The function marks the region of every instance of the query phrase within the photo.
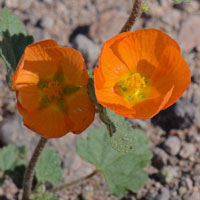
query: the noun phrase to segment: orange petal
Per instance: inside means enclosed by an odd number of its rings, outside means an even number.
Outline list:
[[[101,71],[99,67],[96,67],[94,71],[94,84],[95,90],[103,88],[105,81],[105,80]]]
[[[46,51],[47,48],[59,46],[58,45],[54,40],[44,40],[39,42],[26,46],[28,47],[25,49],[24,56],[25,54],[24,59],[27,61],[47,61],[52,60],[52,56],[51,58]]]
[[[52,80],[55,75],[59,70],[59,65],[60,61],[58,57],[57,59],[56,56],[54,61],[25,61],[24,63],[24,67],[23,69],[39,76],[40,80],[45,80],[47,81]],[[20,75],[21,74],[17,75],[20,76]]]
[[[24,124],[33,131],[37,133],[46,138],[56,138],[61,137],[70,132],[71,128],[71,122],[65,113],[66,112],[62,112],[60,108],[56,109],[56,107],[51,105],[46,108],[27,113],[24,117]]]
[[[60,57],[56,57],[55,54],[53,57],[51,56],[47,53],[47,49],[56,46],[58,46],[56,42],[53,40],[47,40],[36,43],[35,43],[26,47],[25,51],[19,62],[15,72],[12,76],[13,84],[13,88],[17,84],[16,82],[19,78],[21,81],[21,72],[22,70],[29,71],[30,74],[35,74],[35,76],[39,76],[41,80],[42,79],[47,79],[53,75],[54,74],[55,74],[58,69],[58,66],[60,61]],[[31,82],[31,77],[30,80]]]
[[[63,48],[65,47],[56,47],[54,48],[48,50],[48,51],[51,56],[55,56],[55,51],[59,53],[62,58],[61,64],[61,68],[63,75],[64,80],[64,84],[68,85],[83,86],[87,85],[88,81],[88,74],[87,72],[85,63],[83,58],[80,52],[72,48],[67,48],[69,47]]]
[[[21,89],[17,94],[17,98],[23,108],[27,111],[31,111],[39,108],[41,103],[41,99],[42,97],[41,92],[38,88],[37,86],[29,86],[25,87],[21,88]]]
[[[166,94],[157,98],[151,99],[149,99],[140,103],[134,105],[133,109],[134,113],[130,114],[122,113],[118,113],[126,117],[128,117],[138,119],[146,119],[151,118],[160,112],[160,111],[163,107],[169,100],[171,96],[174,89],[173,86]]]
[[[21,69],[21,70],[18,71],[12,75],[13,85],[14,86],[12,86],[14,90],[20,90],[21,88],[26,87],[32,85],[37,85],[39,81],[39,79],[38,75],[29,71]]]
[[[165,51],[160,59],[160,66],[157,71],[153,74],[152,79],[153,84],[156,89],[160,92],[164,94],[170,87],[174,86],[174,89],[171,97],[164,107],[161,109],[165,109],[170,106],[178,100],[181,96],[188,86],[190,82],[190,70],[187,64],[181,55],[179,51],[178,51],[173,47],[167,47]]]
[[[67,113],[67,114],[72,122],[73,123],[72,132],[75,133],[80,133],[84,130],[91,124],[94,119],[95,112],[95,108],[93,104],[88,97],[87,88],[81,88],[81,89],[76,92],[77,93],[72,94],[73,98],[69,99],[66,95],[65,101],[68,106]]]
[[[121,76],[123,74],[127,73],[129,69],[128,68],[113,52],[110,48],[103,48],[102,53],[101,53],[98,66],[101,70],[104,78],[107,84],[109,84],[109,82],[116,82]]]
[[[97,100],[103,105],[103,103],[106,103],[111,104],[124,106],[128,108],[131,108],[132,106],[132,104],[127,102],[128,101],[126,101],[119,95],[115,92],[113,87],[109,87],[111,88],[104,88],[99,90],[95,89],[96,93]]]
[[[149,77],[154,69],[157,67],[159,59],[163,52],[165,47],[170,46],[168,45],[173,46],[179,51],[181,50],[176,42],[176,41],[163,32],[163,31],[155,29],[143,29],[145,30],[140,30],[135,32],[131,34],[127,33],[127,37],[117,41],[112,45],[110,47],[115,55],[123,62],[126,64],[131,71],[137,71],[146,76]],[[152,66],[149,68],[150,64]],[[148,68],[147,70],[144,68]],[[144,65],[147,64],[147,66]]]
[[[23,109],[20,103],[19,102],[18,100],[17,102],[17,108],[19,112],[22,116],[24,116],[28,113],[27,112],[24,108]],[[17,94],[17,96],[18,96],[18,95]]]

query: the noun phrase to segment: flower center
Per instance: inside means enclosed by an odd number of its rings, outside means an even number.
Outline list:
[[[43,90],[44,94],[46,97],[47,98],[52,100],[56,99],[60,99],[62,97],[63,93],[62,87],[61,86],[58,81],[51,81],[53,82],[49,82],[47,88],[46,86]]]
[[[126,100],[126,101],[131,102],[140,101],[145,97],[143,93],[144,90],[147,86],[147,82],[144,77],[139,74],[141,73],[127,73],[119,80],[115,86],[116,92]]]
[[[60,74],[58,74],[55,78],[55,79],[49,82],[45,81],[40,81],[38,84],[39,89],[40,87],[41,93],[41,107],[45,107],[51,104],[53,107],[54,106],[56,105],[56,107],[58,106],[62,111],[66,111],[66,103],[64,100],[66,95],[70,95],[74,93],[80,89],[82,87],[76,86],[64,86],[62,80],[62,78]],[[54,103],[52,104],[50,103]]]

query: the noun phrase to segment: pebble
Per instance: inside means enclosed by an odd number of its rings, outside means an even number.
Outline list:
[[[155,199],[156,200],[169,200],[170,198],[170,192],[167,188],[163,188],[160,190],[160,194],[157,195]]]
[[[41,20],[40,24],[43,28],[50,29],[54,26],[55,22],[53,18],[49,16],[46,15],[42,17]]]
[[[22,129],[21,127],[17,116],[13,116],[15,117],[6,118],[5,121],[4,119],[0,127],[1,139],[5,144],[14,143],[14,141],[11,142],[11,136],[13,135],[17,135],[20,131],[21,133]]]
[[[152,161],[152,165],[158,168],[162,168],[163,166],[167,164],[168,156],[166,152],[162,149],[158,147],[153,149],[154,156]]]
[[[121,29],[125,23],[128,18],[128,16],[126,12],[117,10],[118,9],[113,9],[106,11],[101,14],[100,15],[97,19],[90,27],[90,29],[89,34],[91,38],[97,38],[102,42],[104,42],[114,36],[118,33],[119,33]]]
[[[92,70],[92,68],[96,61],[100,53],[100,49],[98,45],[94,43],[94,42],[84,35],[82,34],[78,34],[73,41],[73,47],[80,51],[82,54],[84,58],[86,63],[88,63],[88,68]]]
[[[166,141],[164,144],[164,147],[166,151],[170,154],[174,156],[178,154],[181,147],[181,143],[179,138],[175,136],[170,136]]]
[[[182,98],[178,100],[175,104],[167,109],[162,111],[151,120],[154,125],[158,125],[164,129],[164,130],[168,131],[172,129],[181,129],[188,128],[192,126],[200,124],[200,109],[197,109],[195,105],[191,102],[189,98],[183,97]]]
[[[187,190],[192,190],[193,186],[193,182],[192,181],[188,176],[185,180],[187,188],[189,189]]]
[[[184,143],[182,148],[179,154],[181,157],[185,159],[189,157],[193,154],[195,153],[195,146],[191,143]]]
[[[200,32],[200,16],[198,15],[191,15],[190,17],[186,18],[186,19],[183,23],[181,27],[180,34],[179,32],[178,40],[182,48],[185,52],[190,52],[192,49],[200,44],[200,36],[199,38]]]
[[[163,19],[163,21],[171,26],[174,26],[180,23],[177,23],[180,21],[181,17],[181,12],[178,10],[173,9],[175,10],[170,10],[166,13],[165,14],[162,19]]]
[[[43,31],[43,30],[39,28],[35,28],[34,31],[33,35],[34,37],[34,42],[40,41],[43,40],[51,38],[50,37],[48,33],[49,32]]]
[[[189,196],[184,199],[185,200],[200,200],[200,192],[194,192]]]
[[[178,192],[180,193],[178,194],[182,196],[187,193],[187,188],[181,186],[182,187],[180,187]]]

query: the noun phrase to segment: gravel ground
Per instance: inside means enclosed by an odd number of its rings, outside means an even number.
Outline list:
[[[192,81],[189,87],[180,100],[174,105],[168,109],[161,112],[151,120],[130,120],[133,125],[141,128],[146,131],[152,143],[152,150],[154,155],[151,166],[147,168],[150,177],[147,185],[136,194],[128,193],[122,200],[200,200],[200,89],[200,0],[192,0],[191,3],[173,4],[172,0],[149,0],[151,9],[150,13],[142,14],[133,28],[133,30],[144,28],[157,28],[162,29],[178,41],[182,49],[183,54],[190,67],[192,75]],[[17,14],[26,26],[30,34],[34,36],[35,41],[51,38],[56,40],[61,45],[74,47],[82,52],[87,63],[89,70],[93,72],[93,67],[98,56],[103,42],[118,33],[125,22],[131,9],[131,1],[127,0],[12,0],[0,1],[0,8],[4,6],[8,7],[11,11]],[[14,93],[8,90],[5,81],[5,67],[0,63],[0,144],[1,146],[11,143],[22,145],[26,145],[29,149],[29,158],[39,138],[36,134],[31,132],[22,125],[21,118],[17,113],[15,105],[16,102]],[[75,142],[78,137],[86,137],[88,129],[80,136],[75,136],[72,133],[60,139],[50,141],[48,145],[53,145],[60,155],[64,169],[63,174],[63,182],[70,181],[85,175],[89,173],[93,170],[93,166],[81,160],[75,153]],[[97,175],[87,181],[85,181],[62,192],[58,193],[59,200],[76,200],[80,199],[93,200],[115,200],[119,199],[109,195],[104,179],[101,175]],[[15,200],[21,191],[13,182],[8,176],[0,190],[0,200]],[[92,126],[97,126],[101,123],[97,116]]]

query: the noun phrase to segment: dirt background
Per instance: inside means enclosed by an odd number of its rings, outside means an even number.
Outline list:
[[[138,192],[138,194],[128,193],[122,200],[200,200],[200,83],[200,0],[193,0],[189,3],[174,4],[171,0],[149,0],[150,12],[145,14],[143,13],[140,17],[132,30],[136,30],[144,28],[158,28],[163,30],[177,40],[181,46],[183,55],[190,67],[192,80],[190,86],[179,101],[167,110],[160,112],[157,116],[150,120],[130,120],[133,125],[142,129],[146,132],[152,143],[153,158],[151,166],[147,170],[149,173],[149,180],[147,185]],[[51,38],[56,40],[60,45],[73,47],[81,51],[87,63],[89,69],[91,72],[101,49],[102,43],[118,33],[125,22],[131,10],[131,0],[4,0],[0,0],[0,9],[5,6],[18,15],[20,19],[26,26],[29,33],[33,35],[35,41]],[[31,132],[22,125],[21,118],[16,109],[16,103],[15,94],[7,89],[5,79],[6,68],[0,62],[0,143],[1,147],[7,144],[13,143],[19,145],[27,145],[29,158],[39,138],[35,133]],[[81,160],[75,152],[75,143],[78,137],[86,137],[88,129],[80,136],[69,134],[59,139],[50,141],[49,144],[55,147],[62,160],[63,172],[63,182],[69,182],[75,179],[88,174],[94,169],[93,166]],[[115,200],[120,199],[109,195],[103,176],[97,175],[92,178],[63,191],[58,193],[59,200],[77,200],[81,199],[90,200]],[[22,191],[20,190],[8,176],[0,190],[0,200],[16,200]],[[97,116],[95,121],[91,127],[97,126],[101,123]]]

